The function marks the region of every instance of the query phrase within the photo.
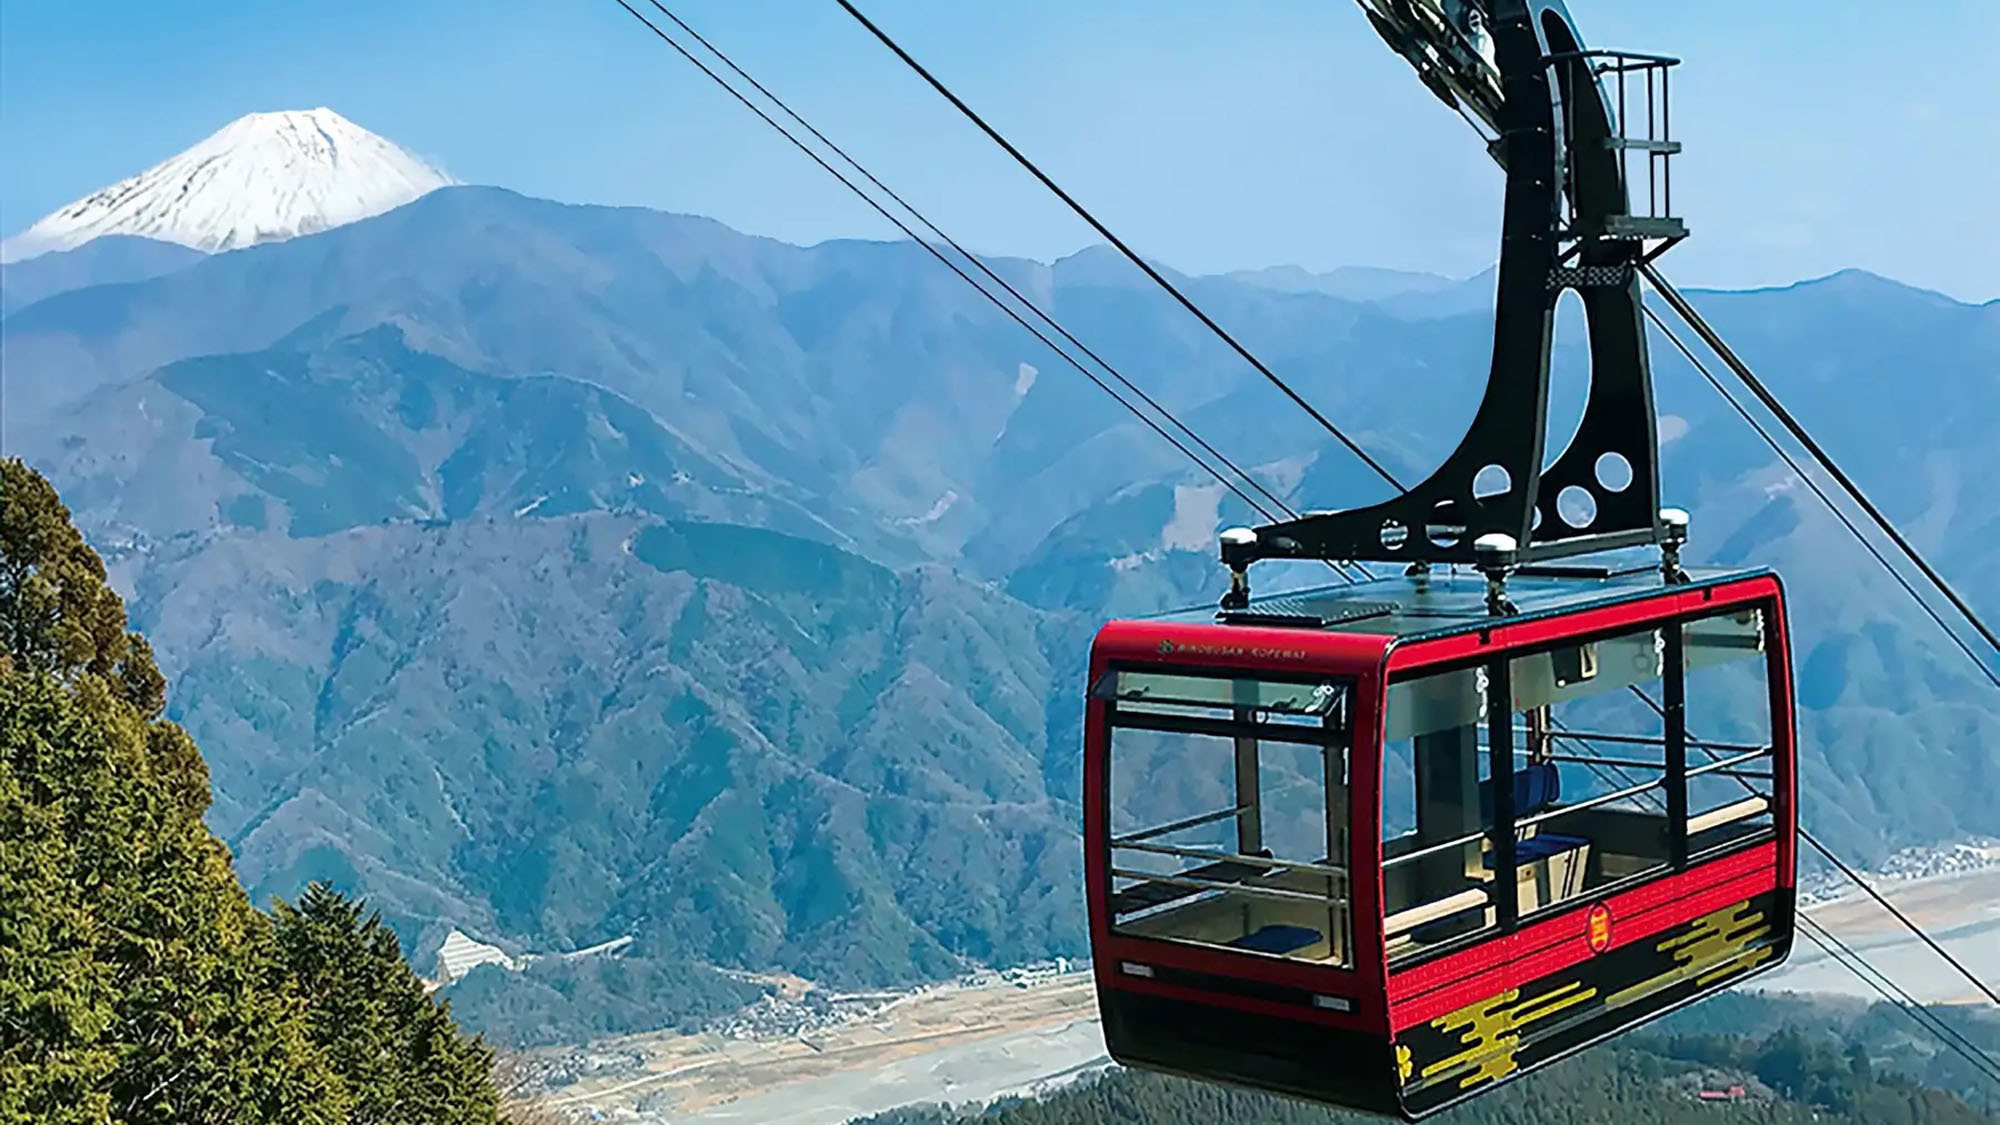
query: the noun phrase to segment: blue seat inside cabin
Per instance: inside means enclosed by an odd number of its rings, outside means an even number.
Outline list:
[[[1526,864],[1585,846],[1589,843],[1588,838],[1548,833],[1540,833],[1535,836],[1516,842],[1516,864]],[[1485,864],[1490,867],[1492,863],[1489,855]]]
[[[1514,810],[1516,819],[1541,812],[1561,798],[1561,780],[1558,768],[1552,762],[1527,765],[1514,773]],[[1479,797],[1482,821],[1490,824],[1493,818],[1493,793],[1491,780],[1479,783]]]
[[[1260,952],[1283,955],[1314,945],[1321,940],[1322,934],[1315,929],[1295,925],[1271,924],[1229,942],[1231,947]]]
[[[1554,763],[1539,763],[1520,768],[1514,775],[1515,816],[1517,820],[1546,810],[1561,798],[1561,775]],[[1535,835],[1515,842],[1516,865],[1524,865],[1585,846],[1590,842],[1587,838],[1539,831]],[[1425,944],[1440,942],[1479,928],[1474,912],[1485,909],[1483,904],[1467,907],[1450,916],[1413,929],[1410,934],[1413,940]],[[1491,781],[1478,785],[1482,820],[1490,823],[1493,817]],[[1483,858],[1484,865],[1491,869],[1494,859],[1490,849]]]
[[[1518,769],[1514,775],[1515,815],[1517,819],[1542,812],[1557,802],[1562,794],[1560,772],[1554,763],[1537,763]],[[1516,841],[1516,863],[1529,863],[1584,846],[1589,842],[1586,838],[1539,831],[1535,836]],[[1488,823],[1494,818],[1491,781],[1480,783],[1479,791],[1482,819]],[[1493,865],[1490,853],[1485,860],[1486,867]]]

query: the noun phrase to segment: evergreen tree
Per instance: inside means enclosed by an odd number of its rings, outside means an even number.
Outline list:
[[[444,1008],[430,1004],[402,962],[392,936],[325,891],[285,918],[286,942],[246,898],[223,846],[202,824],[211,792],[200,754],[183,730],[162,718],[166,685],[143,638],[127,630],[123,605],[48,482],[13,459],[0,462],[0,1125],[258,1125],[416,1125],[492,1121],[494,1096],[483,1047],[461,1041]],[[301,936],[294,922],[347,916],[353,923],[344,937]],[[331,968],[290,959],[320,949]],[[372,1018],[348,1021],[357,1005]]]
[[[0,465],[0,774],[0,1120],[136,1123],[241,1120],[336,1122],[345,1103],[338,1083],[306,1037],[303,1016],[280,986],[268,921],[251,907],[229,868],[227,853],[201,822],[210,797],[205,769],[184,732],[160,719],[165,687],[144,641],[126,631],[122,605],[47,482],[14,460]]]
[[[395,934],[374,913],[364,918],[362,907],[321,882],[309,885],[297,905],[277,904],[276,935],[281,957],[295,989],[305,1002],[309,1033],[343,1081],[352,1100],[350,1125],[378,1125],[410,1121],[453,1125],[494,1122],[498,1097],[491,1083],[492,1055],[481,1042],[462,1038],[451,1020],[447,1004],[433,1003],[402,957]]]
[[[30,738],[24,728],[61,729],[46,715],[34,714],[26,695],[36,694],[43,711],[60,709],[65,701],[45,685],[32,684],[16,672],[0,668],[0,1121],[96,1122],[109,1120],[110,1102],[104,1085],[119,1063],[117,1052],[105,1035],[113,1023],[115,994],[110,965],[95,955],[97,927],[83,884],[72,876],[76,849],[64,838],[63,807],[46,789],[45,770],[27,761]]]
[[[165,703],[165,685],[144,639],[125,630],[124,604],[108,585],[102,560],[83,540],[49,482],[15,457],[0,463],[0,662],[25,673],[49,673],[67,682],[84,673],[105,680],[146,719],[157,718]]]

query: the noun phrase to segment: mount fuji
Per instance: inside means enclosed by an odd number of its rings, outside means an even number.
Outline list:
[[[86,196],[46,216],[0,246],[0,263],[78,247],[106,235],[136,236],[214,253],[316,232],[380,214],[457,180],[390,142],[324,107],[310,110],[254,113],[240,118],[181,153],[133,177]]]

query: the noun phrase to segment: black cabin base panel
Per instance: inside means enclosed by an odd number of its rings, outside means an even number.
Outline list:
[[[1414,1122],[1687,1004],[1741,983],[1786,961],[1792,941],[1794,900],[1787,889],[1758,895],[1402,1031],[1393,1042],[1368,1034],[1190,1002],[1100,987],[1099,1000],[1106,1043],[1113,1058],[1125,1065],[1231,1084]]]
[[[1100,988],[1099,1001],[1105,1038],[1110,1055],[1123,1065],[1177,1074],[1205,1081],[1228,1083],[1316,1102],[1340,1105],[1389,1116],[1405,1116],[1398,1101],[1392,1048],[1386,1040],[1365,1034],[1206,1005]]]

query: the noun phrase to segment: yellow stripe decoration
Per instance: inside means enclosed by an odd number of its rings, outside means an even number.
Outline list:
[[[1520,994],[1519,988],[1508,990],[1432,1021],[1430,1025],[1447,1034],[1453,1034],[1467,1049],[1423,1068],[1419,1076],[1427,1081],[1464,1069],[1470,1070],[1459,1083],[1462,1089],[1480,1082],[1503,1077],[1518,1069],[1514,1056],[1518,1043],[1518,1035],[1512,1017],[1512,1008]]]
[[[1466,1049],[1422,1068],[1419,1077],[1423,1083],[1457,1076],[1462,1089],[1509,1075],[1519,1068],[1515,1057],[1521,1031],[1533,1023],[1595,998],[1598,990],[1573,981],[1524,1001],[1519,989],[1509,990],[1431,1021],[1431,1027],[1458,1040]],[[1409,1069],[1402,1070],[1402,1080],[1407,1084]],[[1399,1047],[1399,1061],[1408,1049]]]
[[[1504,1077],[1520,1069],[1516,1059],[1522,1030],[1598,998],[1601,993],[1578,978],[1523,1001],[1520,988],[1507,990],[1430,1021],[1428,1027],[1464,1046],[1462,1050],[1417,1069],[1408,1045],[1397,1044],[1396,1057],[1400,1084],[1421,1086],[1456,1079],[1461,1090]],[[1654,950],[1673,957],[1674,967],[1603,997],[1606,1008],[1626,1005],[1690,980],[1704,987],[1756,968],[1774,956],[1769,919],[1746,901],[1709,913],[1656,942]]]
[[[1656,950],[1673,955],[1676,967],[1610,995],[1606,1001],[1611,1007],[1629,1003],[1691,979],[1703,987],[1759,966],[1776,952],[1765,940],[1772,934],[1770,924],[1761,912],[1753,911],[1745,901],[1698,918],[1687,931],[1657,943]]]
[[[1561,1011],[1586,1002],[1598,996],[1597,989],[1584,987],[1580,982],[1572,982],[1540,997],[1515,1012],[1516,1026],[1525,1026]]]

